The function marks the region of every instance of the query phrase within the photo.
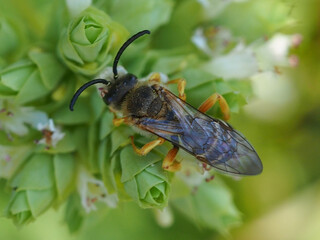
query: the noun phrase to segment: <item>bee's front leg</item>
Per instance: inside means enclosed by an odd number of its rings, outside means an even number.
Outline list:
[[[128,121],[128,117],[118,118],[114,117],[113,122],[114,126],[117,127],[121,125],[123,123],[127,123]]]
[[[178,152],[179,148],[175,146],[168,152],[168,153],[163,161],[162,166],[163,169],[171,172],[175,172],[181,169],[181,164],[179,162],[175,161],[175,158]]]
[[[185,89],[186,83],[185,79],[181,78],[177,78],[169,81],[165,83],[166,85],[173,84],[177,84],[178,86],[179,98],[185,101],[186,99]],[[161,83],[161,77],[159,73],[154,73],[149,77],[148,81],[152,83]]]
[[[198,109],[200,112],[204,113],[214,106],[214,104],[218,101],[219,104],[223,115],[224,120],[229,120],[230,116],[230,110],[228,104],[224,98],[223,97],[223,96],[217,93],[216,93],[212,95],[202,103]]]
[[[135,137],[131,136],[131,141],[133,148],[134,151],[139,155],[144,155],[148,154],[151,150],[157,146],[158,146],[164,143],[165,141],[164,139],[160,138],[159,138],[144,145],[143,147],[139,148],[134,144],[134,138]]]
[[[150,83],[161,83],[161,77],[159,73],[152,73],[148,80]]]
[[[186,96],[185,91],[186,82],[185,79],[181,78],[177,78],[179,79],[174,79],[167,82],[166,84],[177,84],[178,86],[179,98],[183,100],[184,101],[186,100]]]

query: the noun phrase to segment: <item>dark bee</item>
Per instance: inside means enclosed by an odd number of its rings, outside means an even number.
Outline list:
[[[221,120],[210,117],[204,113],[212,107],[216,101],[218,101],[226,119],[229,117],[228,106],[226,102],[220,94],[214,94],[210,97],[197,109],[185,102],[185,96],[184,92],[185,82],[183,79],[170,80],[167,84],[174,83],[178,83],[179,97],[175,95],[164,87],[161,83],[160,74],[155,73],[150,76],[147,81],[139,81],[135,75],[128,73],[118,77],[117,64],[123,51],[135,40],[145,34],[151,34],[147,29],[134,35],[125,42],[116,55],[113,66],[114,79],[111,82],[104,79],[96,79],[89,82],[80,87],[71,100],[70,107],[71,112],[79,95],[88,87],[99,82],[107,86],[101,92],[104,101],[109,107],[112,112],[119,113],[124,117],[114,119],[114,124],[118,125],[122,123],[137,127],[139,129],[156,135],[159,139],[149,142],[140,149],[135,146],[132,136],[131,138],[133,147],[136,153],[144,156],[156,146],[161,144],[166,140],[173,144],[173,148],[169,151],[163,162],[163,168],[169,171],[177,171],[181,165],[174,160],[177,153],[180,148],[191,154],[204,163],[224,172],[241,175],[255,175],[261,173],[263,168],[260,160],[256,152],[249,142],[238,132],[225,122]]]

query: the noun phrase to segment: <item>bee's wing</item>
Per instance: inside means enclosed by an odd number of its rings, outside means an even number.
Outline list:
[[[139,119],[137,126],[144,130],[148,131],[165,139],[182,148],[193,155],[198,159],[224,172],[241,175],[255,175],[261,173],[263,167],[259,157],[254,149],[251,145],[240,133],[236,131],[228,124],[220,120],[212,118],[202,113],[187,103],[183,101],[166,89],[162,88],[160,97],[168,106],[168,117],[165,119],[158,119],[146,117]]]

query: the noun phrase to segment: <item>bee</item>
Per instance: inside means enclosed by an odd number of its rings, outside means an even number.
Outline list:
[[[155,147],[162,144],[166,141],[171,142],[173,146],[164,159],[162,166],[166,171],[178,171],[180,168],[180,163],[175,158],[180,148],[194,156],[200,161],[217,169],[223,172],[238,175],[256,175],[262,172],[263,167],[260,159],[255,150],[242,134],[235,130],[225,121],[213,118],[205,114],[217,101],[219,103],[225,119],[229,119],[229,108],[227,103],[223,97],[218,94],[214,94],[210,97],[197,109],[189,104],[185,101],[186,97],[184,90],[186,83],[184,79],[177,79],[169,81],[165,84],[178,84],[179,97],[167,89],[161,82],[161,76],[158,72],[153,74],[145,81],[139,81],[137,77],[129,72],[118,76],[117,65],[121,56],[124,51],[133,41],[146,34],[150,34],[150,31],[144,30],[134,35],[125,42],[119,50],[113,62],[113,78],[110,82],[105,79],[97,79],[87,82],[76,91],[70,103],[70,110],[73,111],[74,104],[81,93],[90,86],[99,83],[106,85],[101,91],[101,95],[105,103],[112,112],[122,114],[121,118],[114,117],[113,122],[116,126],[124,123],[149,133],[156,135],[158,138],[150,142],[139,148],[135,145],[133,137],[131,137],[131,142],[134,150],[137,154],[145,155]]]

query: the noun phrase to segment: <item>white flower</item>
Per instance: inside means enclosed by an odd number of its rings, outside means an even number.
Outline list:
[[[198,2],[202,5],[204,12],[204,16],[208,19],[210,19],[219,15],[230,3],[235,2],[244,2],[248,0],[198,0]]]
[[[280,67],[287,67],[290,65],[289,62],[289,51],[290,49],[293,45],[293,37],[295,36],[280,34],[276,34],[269,40],[260,46],[255,49],[255,53],[257,57],[259,65],[260,70],[263,71],[274,71],[275,66]]]
[[[180,151],[178,156],[179,158],[183,158],[183,160],[181,163],[181,170],[175,173],[175,176],[181,179],[186,185],[190,187],[190,189],[196,189],[199,185],[205,181],[209,181],[213,180],[214,176],[211,171],[211,167],[201,162],[197,161],[192,157],[191,157],[184,152]]]
[[[270,121],[280,121],[286,118],[292,114],[295,110],[298,98],[297,90],[296,90],[292,81],[289,77],[283,74],[279,74],[269,71],[257,74],[252,78],[252,86],[254,93],[257,97],[250,102],[250,104],[245,106],[246,112],[253,116],[263,120]]]
[[[28,124],[35,128],[38,123],[42,123],[47,121],[47,115],[43,112],[34,110],[34,108],[30,107],[24,107],[17,105],[14,101],[6,100],[0,100],[0,130],[4,131],[9,135],[12,133],[21,136],[25,135],[29,132],[28,127],[25,125]]]
[[[291,35],[277,34],[267,41],[260,39],[248,46],[245,45],[241,40],[232,38],[231,34],[226,30],[219,34],[220,29],[211,37],[205,36],[203,28],[198,28],[192,38],[193,43],[200,49],[207,54],[212,57],[210,61],[203,65],[203,69],[212,73],[213,74],[226,80],[233,79],[253,79],[255,76],[265,72],[272,72],[279,74],[279,67],[295,67],[298,65],[299,61],[298,57],[294,55],[289,56],[290,48],[299,46],[303,38],[299,34]],[[235,48],[226,54],[222,53],[227,49],[223,44],[230,41],[238,43]],[[214,44],[214,49],[209,47]]]
[[[236,39],[234,38],[229,30],[221,27],[213,27],[204,29],[200,27],[195,30],[195,31],[191,39],[191,40],[195,45],[197,47],[209,56],[213,57],[221,55],[231,43],[235,41]]]
[[[195,45],[205,53],[209,54],[211,51],[211,50],[208,45],[207,40],[207,39],[204,35],[204,33],[203,28],[197,28],[192,37],[191,40]]]
[[[298,57],[294,55],[289,55],[290,48],[296,47],[301,43],[302,39],[301,35],[297,34],[291,35],[277,34],[263,44],[255,48],[256,54],[260,68],[260,72],[251,77],[253,90],[256,97],[249,105],[245,107],[246,111],[252,115],[261,119],[269,121],[281,120],[291,115],[295,108],[297,101],[297,92],[291,80],[287,75],[283,74],[279,71],[278,67],[296,67],[299,63]]]
[[[90,175],[84,168],[81,168],[78,176],[78,190],[80,194],[81,199],[81,203],[86,212],[88,213],[93,210],[98,210],[94,203],[101,202],[102,202],[111,208],[115,208],[117,206],[118,198],[117,194],[109,194],[107,189],[101,180],[99,180]]]
[[[49,119],[47,123],[43,124],[44,123],[38,123],[37,129],[43,133],[43,138],[36,142],[39,144],[44,144],[48,146],[46,147],[56,147],[57,143],[65,136],[65,133],[61,132],[61,129],[57,127],[56,128],[52,119]]]
[[[243,79],[248,78],[252,76],[257,73],[258,73],[259,69],[258,63],[254,52],[252,48],[246,46],[242,43],[239,43],[230,53],[213,58],[208,63],[203,65],[203,68],[208,71],[217,76],[222,77],[226,80],[231,79]]]
[[[154,209],[155,218],[158,224],[162,227],[168,227],[172,226],[173,222],[174,222],[173,215],[173,214],[169,206],[166,207],[161,210],[159,209]]]

